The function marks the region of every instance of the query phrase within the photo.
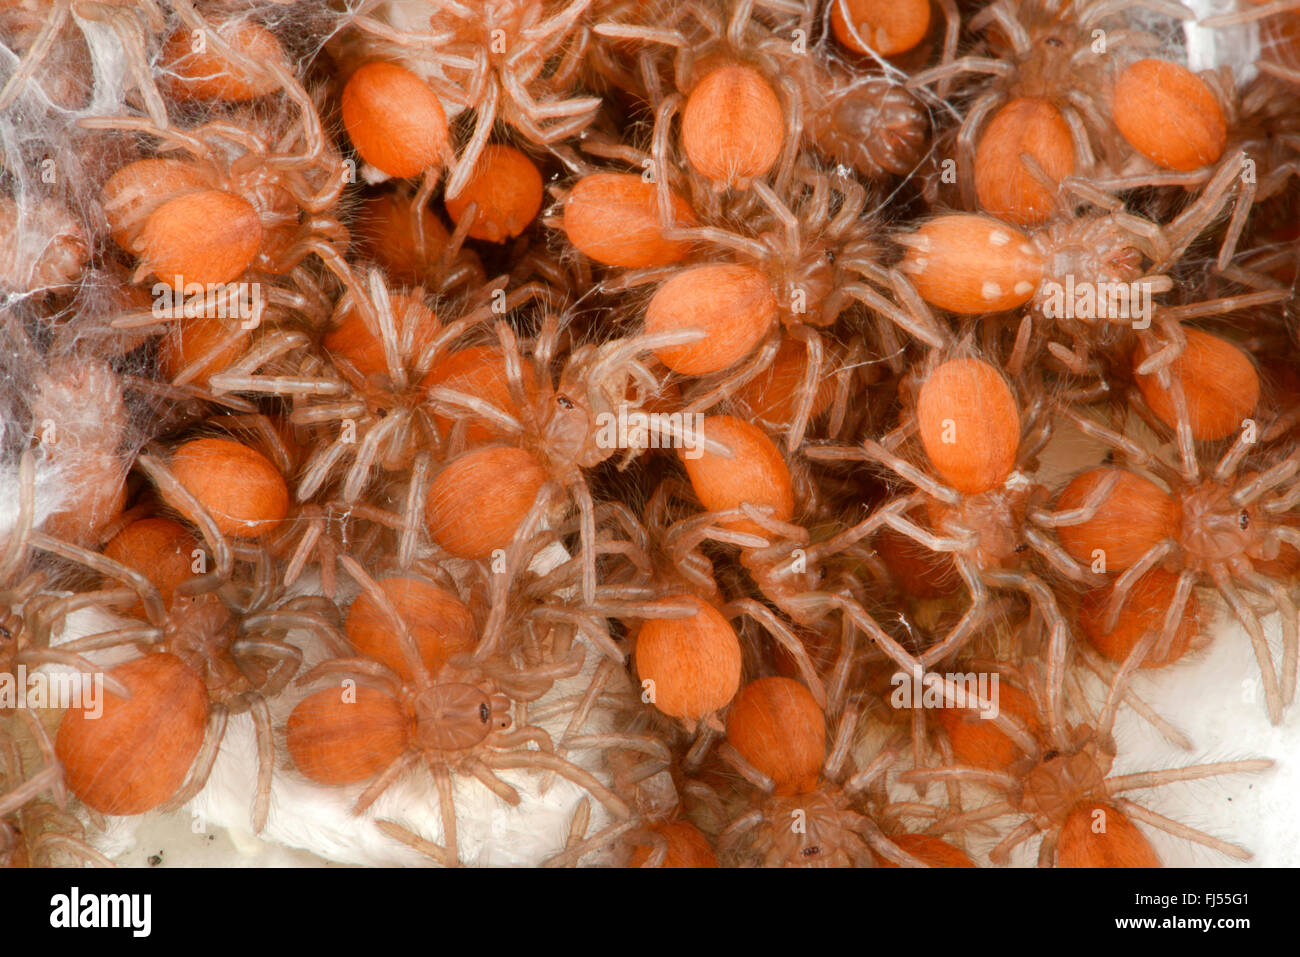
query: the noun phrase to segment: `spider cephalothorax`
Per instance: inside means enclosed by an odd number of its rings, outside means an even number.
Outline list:
[[[1181,523],[1178,537],[1188,565],[1206,571],[1216,562],[1232,562],[1240,557],[1260,561],[1271,561],[1277,558],[1284,544],[1274,533],[1274,518],[1261,511],[1257,502],[1243,507],[1233,500],[1237,488],[1258,478],[1258,473],[1246,472],[1239,477],[1238,482],[1226,483],[1209,478],[1198,485],[1182,489],[1179,494]]]
[[[824,788],[809,794],[771,798],[764,806],[760,837],[751,848],[765,866],[806,867],[853,867],[870,866],[871,851],[860,831],[867,819],[853,807],[854,802],[840,788]]]
[[[510,700],[501,694],[491,695],[470,683],[446,683],[435,685],[417,694],[411,702],[416,721],[414,739],[418,746],[429,751],[442,752],[465,751],[480,744],[494,731],[504,731],[510,727]]]
[[[1083,742],[1077,749],[1064,752],[1050,750],[1043,753],[1034,767],[1024,775],[1017,806],[1033,818],[1041,830],[1062,825],[1075,806],[1100,792],[1113,760],[1113,742],[1108,748],[1089,734],[1089,729],[1075,729],[1076,736]]]

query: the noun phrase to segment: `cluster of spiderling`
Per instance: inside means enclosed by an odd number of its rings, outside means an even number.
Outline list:
[[[516,807],[561,777],[578,792],[567,836],[534,856],[550,866],[988,866],[1034,837],[1040,866],[1158,865],[1148,828],[1240,858],[1250,852],[1128,800],[1125,791],[1272,766],[1266,758],[1116,775],[1115,718],[1128,708],[1176,744],[1191,744],[1130,687],[1138,670],[1170,667],[1206,646],[1216,606],[1235,617],[1256,659],[1267,719],[1280,724],[1295,694],[1300,646],[1300,396],[1293,294],[1300,271],[1300,73],[1294,3],[1249,4],[1202,24],[1177,0],[688,0],[563,0],[93,3],[69,0],[0,10],[6,73],[0,77],[0,347],[3,363],[0,691],[24,673],[62,669],[103,684],[102,712],[75,704],[59,719],[0,697],[0,862],[107,865],[97,845],[104,818],[185,806],[209,785],[232,720],[250,720],[257,740],[247,825],[275,839],[292,805],[271,799],[282,775],[342,794],[357,819],[440,866],[468,864],[456,787],[469,783]],[[1262,59],[1195,72],[1170,37],[1185,27],[1255,31]],[[390,818],[415,778],[436,796],[437,829],[421,834]],[[1280,658],[1264,624],[1278,619]]]

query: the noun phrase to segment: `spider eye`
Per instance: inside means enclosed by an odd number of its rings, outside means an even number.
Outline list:
[[[1019,543],[1014,548],[1014,553],[1022,553],[1028,549],[1028,545],[1024,543]]]
[[[1059,48],[1064,46],[1063,41],[1056,37],[1049,37],[1045,42],[1049,47]]]
[[[568,411],[575,408],[574,402],[566,396],[562,395],[558,395],[556,398],[557,405],[563,410]]]
[[[1244,531],[1248,529],[1250,525],[1250,519],[1246,510],[1242,510],[1239,514],[1238,521],[1239,528]]]
[[[813,846],[805,847],[800,852],[801,856],[805,857],[811,857],[820,853],[820,846]]]
[[[490,719],[491,715],[491,711],[487,703],[481,703],[479,707],[479,716],[481,721],[486,724]]]
[[[1045,752],[1042,758],[1043,763],[1059,757],[1060,752],[1054,749]]]

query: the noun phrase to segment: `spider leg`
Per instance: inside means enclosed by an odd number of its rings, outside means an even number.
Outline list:
[[[160,592],[146,576],[101,554],[46,535],[38,531],[30,531],[25,534],[26,542],[32,547],[78,563],[99,574],[123,583],[137,596],[150,623],[157,627],[167,620]],[[100,592],[99,600],[104,601],[110,593]]]
[[[580,750],[600,748],[614,748],[641,753],[654,758],[654,762],[649,763],[646,770],[638,772],[636,776],[637,782],[661,772],[671,766],[672,756],[666,744],[658,739],[640,734],[608,732],[603,733],[573,736],[560,744],[566,750]]]
[[[166,127],[169,121],[165,103],[154,81],[149,57],[145,46],[143,33],[134,11],[107,3],[83,2],[77,4],[78,15],[108,24],[116,35],[126,56],[126,61],[137,91],[144,102],[144,109],[156,126]]]
[[[837,726],[834,738],[823,767],[823,776],[829,780],[837,780],[849,757],[858,720],[858,712],[856,707],[851,706],[843,713]],[[891,755],[891,760],[897,755]]]
[[[939,6],[943,15],[945,25],[940,66],[947,66],[955,61],[961,26],[960,13],[954,0],[939,0]],[[952,79],[952,75],[947,75],[940,79],[935,91],[940,100],[946,100]]]
[[[973,811],[945,817],[925,829],[926,834],[935,835],[948,833],[962,829],[969,825],[1020,812],[1009,803],[1005,801],[1000,801],[985,806]]]
[[[825,687],[803,644],[787,625],[766,606],[752,599],[746,598],[735,601],[723,609],[723,614],[729,618],[741,614],[746,614],[760,624],[783,649],[794,659],[803,680],[820,708],[825,710],[827,703]]]
[[[1126,687],[1123,691],[1123,700],[1127,704],[1173,745],[1183,750],[1193,750],[1193,744],[1190,739],[1166,720],[1157,714],[1154,709],[1135,693],[1131,687]],[[1078,650],[1085,665],[1105,684],[1109,686],[1114,681],[1115,669],[1110,667],[1089,647],[1080,643]]]
[[[380,819],[375,822],[377,827],[386,835],[408,846],[444,867],[456,867],[458,862],[454,853],[441,846],[427,840],[394,822]]]
[[[946,341],[929,312],[913,314],[904,311],[867,284],[859,282],[846,284],[840,288],[843,293],[851,296],[933,349],[943,348]],[[910,283],[904,286],[905,279],[895,284],[896,295],[900,287],[911,289]],[[898,270],[891,270],[891,281],[895,275],[903,276]],[[905,236],[900,236],[898,241],[906,246]],[[910,267],[905,264],[904,271]]]
[[[886,837],[875,823],[866,818],[861,818],[854,830],[860,834],[872,850],[900,867],[915,868],[930,868],[928,864],[904,850]]]
[[[443,845],[452,862],[451,866],[459,866],[458,825],[450,770],[446,766],[435,762],[427,757],[426,762],[432,774],[438,792],[440,815],[443,828]]]
[[[1270,61],[1261,61],[1258,65],[1261,72],[1294,84],[1300,84],[1300,69],[1292,68]]]
[[[44,762],[51,766],[60,766],[55,745],[41,719],[30,709],[22,709],[22,715],[29,728],[31,735]],[[66,808],[68,800],[68,791],[62,773],[50,788],[51,798],[60,809]]]
[[[339,562],[380,610],[393,628],[407,665],[416,679],[416,683],[422,687],[432,684],[432,676],[424,660],[405,620],[390,600],[388,595],[351,555],[339,555]]]
[[[730,853],[739,842],[745,834],[756,829],[763,823],[763,812],[759,809],[753,809],[738,817],[718,834],[718,848],[720,852]]]
[[[296,497],[299,502],[308,501],[316,494],[329,478],[334,469],[347,454],[352,443],[347,442],[341,434],[333,442],[314,453],[308,462],[296,490]]]
[[[220,703],[214,702],[210,704],[206,733],[201,748],[190,768],[186,781],[175,795],[163,805],[162,810],[167,811],[177,810],[195,797],[207,782],[219,753],[229,715],[228,707]]]
[[[0,557],[0,581],[9,582],[20,566],[26,559],[31,538],[35,513],[35,454],[29,449],[22,452],[17,472],[17,509],[8,530]]]
[[[1038,554],[1056,571],[1077,584],[1090,585],[1097,585],[1102,578],[1079,564],[1053,539],[1032,526],[1026,526],[1023,530],[1022,534],[1026,542]]]
[[[1284,707],[1290,704],[1294,699],[1297,677],[1297,654],[1300,637],[1297,618],[1297,609],[1284,585],[1252,571],[1242,576],[1248,584],[1271,597],[1280,617],[1283,640],[1283,654],[1281,674],[1282,703]]]
[[[1300,453],[1294,453],[1249,481],[1238,485],[1231,494],[1229,500],[1235,507],[1244,507],[1252,504],[1262,495],[1290,479],[1300,470]]]
[[[1066,410],[1063,415],[1084,434],[1106,444],[1123,455],[1131,464],[1141,467],[1153,467],[1154,460],[1151,454],[1131,439],[1073,410]],[[1038,524],[1059,525],[1075,525],[1090,521],[1113,489],[1113,482],[1117,482],[1118,478],[1107,475],[1099,486],[1093,490],[1077,510],[1062,514],[1071,516],[1071,520],[1063,521],[1058,517],[1055,521],[1038,520]],[[1041,516],[1047,513],[1037,512]]]
[[[982,73],[1009,79],[1014,78],[1015,66],[1000,60],[975,56],[966,56],[946,64],[913,74],[906,83],[907,88],[914,90],[922,88],[937,80],[947,77],[953,77],[967,72]]]
[[[828,715],[833,715],[839,712],[843,706],[856,657],[857,630],[847,618],[842,618],[840,623],[841,649],[834,666],[827,687]]]
[[[500,90],[498,82],[488,80],[482,100],[477,103],[474,132],[455,162],[445,188],[445,196],[454,199],[464,189],[472,175],[490,136],[497,115]]]
[[[865,440],[862,444],[862,448],[867,457],[879,462],[933,498],[945,504],[956,505],[961,501],[960,493],[939,482],[873,440]],[[912,532],[898,527],[898,523],[905,521],[899,516],[888,520],[889,524],[905,534],[915,534],[921,531],[914,526]]]
[[[924,708],[911,708],[910,724],[913,766],[919,768],[924,766],[927,754],[926,713]],[[923,780],[917,780],[913,783],[919,797],[924,798],[928,790],[928,782]]]
[[[122,628],[90,635],[60,644],[58,650],[68,653],[80,654],[91,651],[97,651],[129,644],[138,644],[159,645],[165,640],[162,629],[147,625]]]
[[[254,694],[249,701],[250,711],[256,731],[258,758],[258,766],[255,796],[252,814],[253,833],[260,834],[264,829],[269,815],[275,750],[271,714],[265,697],[261,694]]]
[[[306,686],[321,678],[334,675],[339,675],[361,679],[358,683],[373,687],[395,697],[399,696],[402,683],[400,678],[385,665],[374,660],[362,657],[346,658],[328,659],[319,663],[298,677],[294,682],[295,686]]]
[[[19,62],[17,68],[0,91],[0,111],[8,110],[53,47],[55,41],[66,25],[71,14],[72,0],[54,0],[37,36]]]
[[[509,805],[513,807],[519,806],[522,800],[517,790],[503,781],[481,762],[477,761],[469,761],[465,768],[482,784]]]
[[[61,850],[85,864],[89,864],[96,867],[111,868],[118,867],[113,861],[82,840],[69,835],[47,832],[40,835],[31,845],[31,854],[34,859],[45,849]]]
[[[1119,706],[1132,675],[1140,666],[1161,634],[1155,631],[1148,631],[1133,647],[1118,670],[1113,675],[1104,705],[1097,719],[1096,728],[1098,736],[1103,739],[1110,739]]]
[[[842,595],[824,593],[810,598],[830,606],[839,608],[854,624],[868,635],[884,653],[909,674],[922,669],[921,663],[882,629],[860,604]]]
[[[682,409],[683,415],[688,416],[706,412],[731,395],[766,369],[771,365],[780,347],[780,338],[776,335],[770,335],[752,355],[740,365],[727,372],[718,384],[698,395],[692,396]]]
[[[899,775],[900,782],[909,783],[928,781],[960,781],[980,784],[1005,791],[1013,791],[1020,780],[1010,773],[987,769],[960,766],[910,770]]]
[[[1108,633],[1114,631],[1118,624],[1120,614],[1133,588],[1141,578],[1175,552],[1178,546],[1174,540],[1167,538],[1146,551],[1139,559],[1122,572],[1114,582],[1102,626],[1103,630]]]
[[[1256,182],[1252,179],[1243,181],[1237,194],[1231,218],[1222,243],[1216,263],[1216,268],[1222,271],[1230,265],[1247,222],[1250,212],[1254,205],[1257,189]]]
[[[1203,779],[1233,773],[1253,773],[1272,769],[1276,763],[1268,759],[1251,759],[1239,761],[1222,762],[1128,775],[1107,777],[1106,782],[1106,794],[1113,796],[1125,791],[1158,787],[1170,783]]]
[[[1267,710],[1272,724],[1279,724],[1282,716],[1283,700],[1271,653],[1260,622],[1256,614],[1237,589],[1227,568],[1220,563],[1215,563],[1210,570],[1215,584],[1249,634],[1264,686]]]
[[[212,572],[187,579],[177,586],[176,594],[191,596],[214,590],[230,579],[233,567],[233,556],[228,542],[205,507],[178,481],[161,461],[152,454],[140,454],[136,461],[137,466],[152,480],[163,498],[186,518],[198,526],[215,560],[216,566]]]
[[[58,785],[62,776],[62,769],[55,763],[28,777],[26,781],[7,793],[0,795],[0,818],[8,816],[45,791]]]
[[[617,818],[627,818],[632,812],[624,801],[586,770],[559,756],[536,751],[503,753],[493,752],[482,756],[482,763],[492,770],[540,767],[544,770],[552,770],[587,791],[605,806]]]
[[[1005,96],[995,90],[989,90],[974,103],[961,123],[957,138],[957,157],[960,195],[964,209],[978,209],[979,205],[974,182],[974,173],[977,150],[977,137],[985,125],[986,118],[1004,103]],[[1014,76],[1015,67],[1004,63],[1009,72],[998,74],[1005,78]],[[998,71],[991,70],[987,71],[997,75]]]
[[[928,648],[919,659],[919,663],[925,670],[955,654],[973,637],[978,627],[993,610],[987,585],[980,571],[967,559],[959,555],[954,555],[954,562],[970,593],[970,604],[958,622],[941,641]]]
[[[885,748],[870,763],[850,777],[843,786],[844,791],[849,794],[859,794],[866,791],[878,782],[883,782],[883,774],[897,761],[898,753],[892,748]],[[852,716],[856,724],[856,712]]]
[[[994,863],[1004,867],[1008,862],[1011,850],[1031,837],[1040,830],[1032,818],[1021,823],[1005,838],[989,852],[989,858]]]
[[[419,760],[419,751],[408,750],[391,762],[372,783],[367,786],[359,796],[352,809],[352,815],[361,815],[399,778],[404,771]]]
[[[42,664],[54,664],[72,668],[91,678],[102,678],[104,688],[113,694],[124,700],[130,700],[132,696],[129,690],[120,680],[108,673],[100,666],[79,655],[56,648],[39,647],[23,649],[13,659],[15,664],[23,664],[35,668]]]
[[[1065,108],[1059,111],[1069,130],[1074,153],[1076,168],[1081,171],[1090,172],[1096,168],[1097,162],[1085,120],[1081,114],[1094,118],[1095,112],[1085,98],[1078,96],[1078,91],[1070,91],[1067,95],[1067,99],[1073,108]]]
[[[1231,857],[1241,860],[1247,860],[1254,856],[1251,852],[1237,845],[1222,840],[1158,814],[1140,805],[1122,798],[1116,798],[1114,804],[1130,818],[1146,823],[1183,839],[1198,843]]]
[[[578,504],[580,520],[580,545],[582,565],[581,598],[584,605],[591,605],[596,601],[597,573],[596,564],[597,542],[595,512],[595,505],[590,488],[581,472],[577,472],[571,486],[575,498]]]
[[[283,641],[265,637],[242,637],[231,643],[230,649],[232,656],[249,655],[271,658],[276,661],[260,690],[266,697],[273,697],[288,686],[302,660],[302,653],[298,648]],[[330,624],[318,616],[307,614],[290,615],[283,612],[270,612],[247,616],[241,624],[241,631],[255,629],[257,625],[250,625],[249,620],[274,621],[286,626],[291,620],[295,626],[307,627],[323,638],[332,651],[346,650],[342,639]]]
[[[821,336],[814,330],[801,323],[790,332],[791,337],[804,343],[807,355],[801,382],[796,394],[796,403],[790,419],[786,435],[786,451],[791,454],[802,445],[813,413],[814,401],[822,379],[824,360],[824,347]]]
[[[1012,350],[1007,360],[1007,372],[1012,379],[1016,379],[1021,376],[1028,353],[1029,344],[1034,325],[1032,313],[1027,311],[1018,324],[1017,331]]]
[[[775,788],[775,782],[767,775],[753,766],[737,749],[728,742],[724,741],[717,748],[717,755],[754,787],[765,794],[771,794]]]
[[[1180,574],[1175,586],[1175,592],[1164,619],[1159,640],[1154,649],[1154,653],[1157,658],[1163,658],[1167,656],[1198,577],[1198,573],[1190,569],[1184,569]]]
[[[627,820],[618,821],[584,840],[570,841],[562,852],[542,862],[541,867],[551,868],[575,866],[586,856],[609,846],[625,835],[641,827],[641,822],[633,817]],[[645,836],[647,844],[652,838],[648,832]],[[584,798],[584,802],[589,803],[588,799]]]
[[[1048,868],[1053,865],[1060,834],[1059,829],[1055,829],[1044,834],[1039,849],[1037,863],[1038,868]]]

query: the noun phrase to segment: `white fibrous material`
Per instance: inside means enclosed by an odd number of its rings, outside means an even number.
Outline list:
[[[1232,68],[1239,89],[1245,89],[1258,74],[1256,64],[1262,51],[1258,23],[1246,23],[1234,26],[1222,26],[1211,29],[1200,26],[1199,21],[1214,16],[1235,12],[1236,4],[1231,0],[1188,0],[1187,5],[1196,13],[1196,20],[1186,23],[1183,27],[1186,39],[1188,68],[1196,72],[1226,66]]]

